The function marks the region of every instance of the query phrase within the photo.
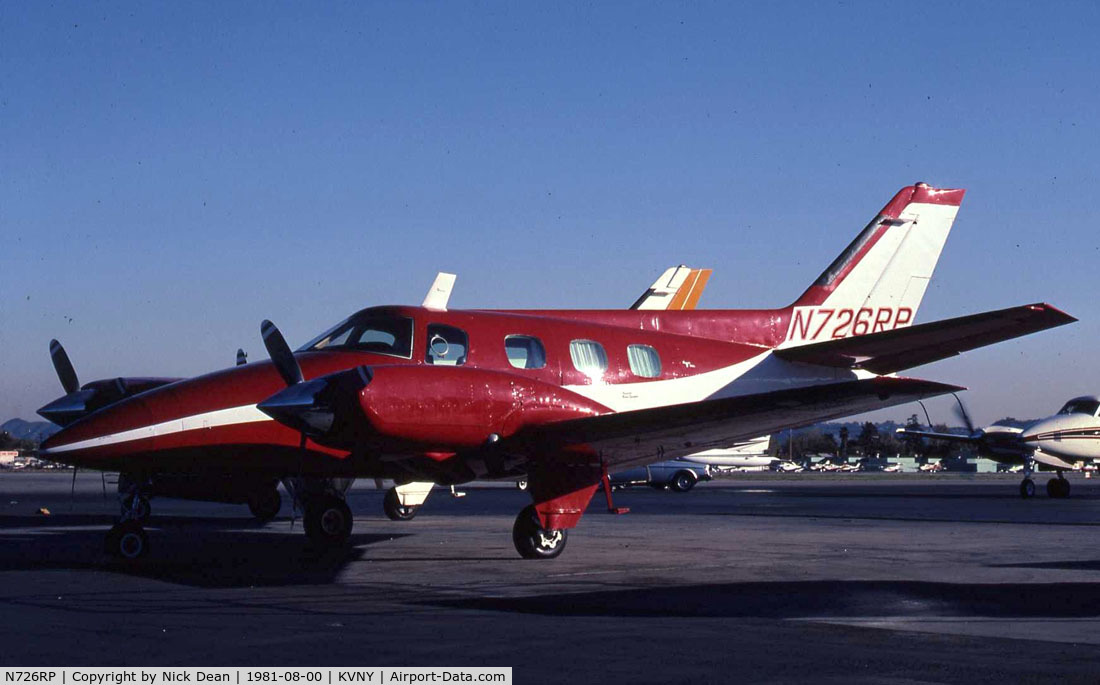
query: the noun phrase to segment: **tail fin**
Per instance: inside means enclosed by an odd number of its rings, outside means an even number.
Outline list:
[[[900,190],[875,218],[793,304],[786,342],[788,346],[900,328],[912,324],[965,193],[964,189],[936,189],[921,182]]]
[[[681,265],[666,270],[629,309],[636,310],[689,310],[694,309],[712,273],[712,269],[694,269]]]

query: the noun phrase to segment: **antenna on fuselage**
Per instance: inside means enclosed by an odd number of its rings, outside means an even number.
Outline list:
[[[456,279],[456,275],[439,271],[422,304],[424,308],[441,311],[445,311]]]

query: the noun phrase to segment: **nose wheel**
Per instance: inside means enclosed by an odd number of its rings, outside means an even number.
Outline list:
[[[1020,484],[1019,488],[1021,497],[1026,498],[1034,497],[1036,488],[1035,487],[1034,481],[1029,478],[1024,478]]]
[[[541,527],[534,505],[528,505],[518,514],[513,527],[513,540],[515,547],[522,557],[526,559],[550,559],[559,556],[565,548],[567,540],[567,530],[548,530]]]

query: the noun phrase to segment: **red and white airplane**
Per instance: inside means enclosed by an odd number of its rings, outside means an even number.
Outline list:
[[[965,192],[919,184],[902,189],[793,305],[779,309],[666,311],[624,310],[456,311],[426,307],[384,306],[360,310],[292,353],[275,326],[265,321],[261,329],[271,359],[147,389],[124,381],[117,401],[78,418],[43,444],[44,457],[85,467],[135,473],[162,471],[289,480],[303,509],[306,532],[319,544],[345,541],[353,521],[342,494],[348,479],[362,477],[458,484],[477,478],[528,479],[533,503],[520,512],[513,527],[513,543],[524,558],[551,558],[562,552],[568,529],[575,527],[608,470],[674,458],[780,430],[954,391],[956,386],[894,376],[894,372],[1075,320],[1052,306],[1035,304],[919,325],[911,325]],[[140,556],[148,548],[144,529],[133,519],[120,521],[108,534],[109,548],[124,556]],[[41,411],[44,415],[79,403],[79,388]]]

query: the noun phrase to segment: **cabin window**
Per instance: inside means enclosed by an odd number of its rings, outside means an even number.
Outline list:
[[[631,344],[627,348],[629,362],[631,370],[636,376],[648,378],[657,378],[661,372],[661,363],[659,355],[655,348],[647,345]]]
[[[594,379],[599,378],[608,369],[608,362],[605,350],[598,342],[587,340],[575,340],[570,343],[570,353],[574,366],[577,370]]]
[[[465,331],[448,325],[438,324],[430,324],[427,328],[427,340],[425,360],[428,364],[453,366],[465,364],[468,347],[468,338]]]
[[[509,362],[513,367],[523,369],[536,369],[543,368],[546,364],[545,350],[540,340],[535,337],[523,335],[508,335],[505,340],[505,350]]]
[[[413,319],[406,317],[381,314],[370,314],[361,312],[340,323],[307,343],[298,351],[317,350],[349,349],[407,358],[412,358]]]

